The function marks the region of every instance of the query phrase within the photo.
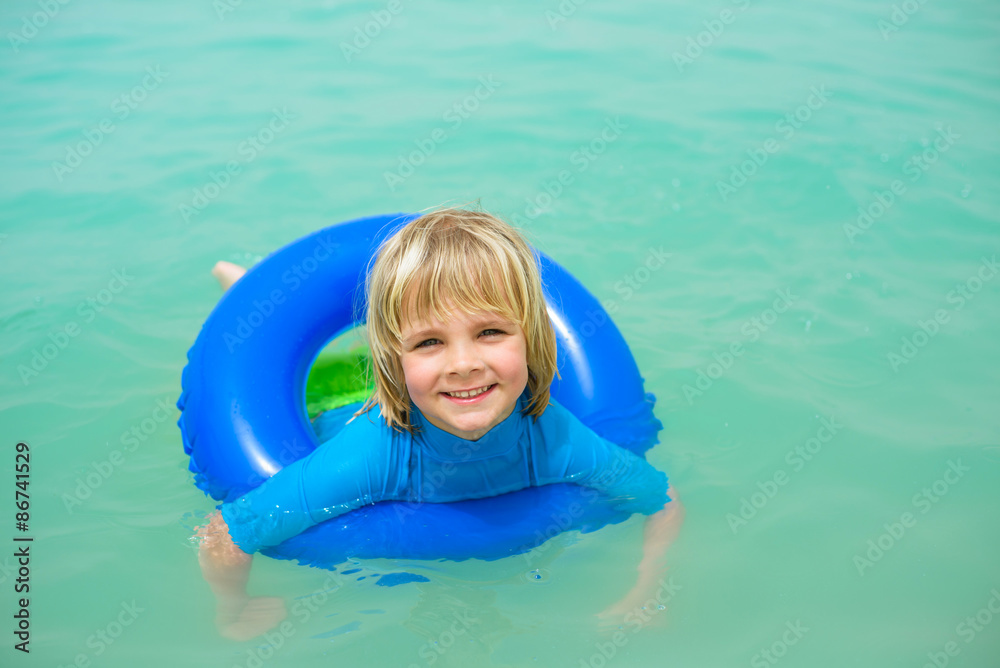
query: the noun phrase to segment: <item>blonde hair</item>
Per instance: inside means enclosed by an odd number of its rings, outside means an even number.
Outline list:
[[[367,298],[367,337],[371,355],[375,390],[355,415],[362,415],[378,404],[388,425],[400,431],[415,432],[410,419],[410,401],[400,360],[403,322],[409,312],[421,317],[429,314],[443,322],[448,316],[447,304],[468,314],[493,311],[518,324],[525,334],[530,400],[525,414],[539,417],[548,405],[551,381],[556,373],[556,338],[548,316],[535,253],[516,229],[486,212],[447,208],[421,215],[391,235],[381,246],[368,273],[365,290]]]

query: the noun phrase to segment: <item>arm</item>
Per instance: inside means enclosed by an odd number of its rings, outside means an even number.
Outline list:
[[[343,429],[336,437],[306,457],[283,469],[262,485],[231,504],[223,504],[221,513],[213,513],[208,524],[197,531],[201,541],[199,559],[202,573],[217,600],[217,625],[222,635],[235,640],[248,640],[277,625],[286,615],[284,602],[277,598],[249,598],[246,588],[252,563],[251,553],[263,547],[276,544],[323,520],[364,504],[374,502],[388,491],[389,466],[393,463],[384,446],[392,444],[384,439],[367,448],[365,439],[380,435],[367,420],[356,420],[357,426]]]
[[[656,510],[645,519],[641,560],[638,565],[636,582],[624,597],[598,615],[605,621],[621,621],[622,617],[631,612],[645,620],[642,608],[654,608],[659,602],[654,597],[663,586],[662,582],[666,572],[666,552],[679,533],[685,512],[674,487],[667,482],[666,477],[642,459],[622,450],[618,457],[608,458],[616,463],[626,461],[627,465],[604,469],[604,474],[578,476],[576,482],[598,489],[613,500],[621,508],[635,512],[647,513]]]
[[[663,573],[665,566],[665,554],[679,533],[685,514],[685,509],[675,490],[672,485],[667,489],[671,500],[658,512],[647,518],[644,529],[643,556],[638,567],[639,581],[654,584]]]
[[[602,613],[602,617],[613,617],[643,606],[658,589],[665,570],[665,553],[678,534],[684,515],[684,508],[664,475],[640,457],[600,437],[557,404],[551,404],[546,413],[553,412],[543,429],[546,446],[545,460],[535,466],[550,478],[539,482],[572,482],[595,489],[610,497],[613,503],[624,509],[649,514],[644,529],[643,550],[636,583],[623,599]]]
[[[622,599],[602,612],[599,617],[609,622],[620,621],[623,615],[634,612],[640,617],[638,611],[645,607],[649,608],[649,603],[663,586],[662,582],[666,571],[666,552],[678,535],[685,516],[685,509],[673,486],[669,486],[668,493],[671,500],[658,512],[648,517],[645,523],[643,542],[643,554],[637,569],[638,573],[636,583]]]
[[[260,486],[234,501],[223,505],[221,511],[233,540],[244,552],[251,553],[276,545],[314,525],[359,507],[395,497],[399,490],[400,457],[409,455],[398,451],[406,448],[395,447],[390,430],[380,428],[382,424],[362,417],[345,426],[336,436],[305,457],[290,464]]]
[[[199,563],[202,574],[216,598],[216,624],[221,635],[232,640],[248,640],[272,628],[282,621],[286,615],[284,602],[281,598],[264,597],[250,598],[246,589],[253,558],[235,545],[229,535],[228,528],[220,513],[214,513],[205,526],[199,527],[196,535],[201,539],[199,550]]]

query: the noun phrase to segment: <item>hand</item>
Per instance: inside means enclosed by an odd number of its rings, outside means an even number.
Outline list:
[[[633,633],[648,624],[661,623],[664,617],[658,613],[663,612],[678,587],[671,579],[664,579],[658,583],[641,580],[620,600],[604,610],[597,615],[599,626],[609,628],[627,624],[633,628]]]
[[[639,597],[634,595],[633,592],[629,592],[624,598],[613,604],[601,612],[596,615],[600,626],[605,627],[617,627],[624,623],[627,615],[641,609],[643,602]]]

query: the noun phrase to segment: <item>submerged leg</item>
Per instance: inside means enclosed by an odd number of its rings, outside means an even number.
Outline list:
[[[223,290],[226,290],[237,281],[246,273],[247,269],[238,265],[225,261],[219,261],[213,268],[211,273],[215,276]]]

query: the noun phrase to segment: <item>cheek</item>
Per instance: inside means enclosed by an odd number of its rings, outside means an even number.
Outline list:
[[[523,344],[513,346],[506,357],[505,364],[505,369],[508,375],[519,380],[524,379],[526,380],[528,376],[528,371],[525,346]]]
[[[409,358],[404,358],[401,362],[404,377],[404,381],[408,391],[411,395],[425,391],[429,385],[433,382],[433,378],[426,364],[422,364],[419,359]]]

